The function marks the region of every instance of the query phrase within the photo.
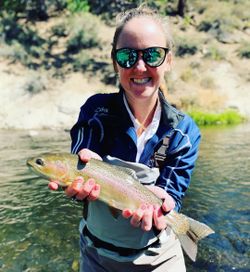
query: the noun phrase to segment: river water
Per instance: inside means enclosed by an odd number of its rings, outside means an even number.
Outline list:
[[[35,176],[27,169],[25,162],[28,157],[48,151],[69,151],[70,141],[68,133],[55,131],[0,131],[0,271],[7,272],[57,272],[78,271],[78,225],[81,215],[81,204],[73,202],[65,197],[62,191],[53,192],[48,189],[45,181]],[[190,187],[185,198],[182,212],[211,226],[216,233],[200,242],[197,261],[193,263],[186,258],[187,271],[250,271],[250,191],[249,187],[250,171],[250,124],[244,124],[235,127],[217,128],[208,128],[202,129],[202,141],[199,157]]]

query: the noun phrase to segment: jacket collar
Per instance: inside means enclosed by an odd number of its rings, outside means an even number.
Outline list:
[[[181,120],[184,118],[184,114],[169,104],[164,95],[161,90],[160,92],[159,90],[159,98],[162,108],[162,121],[165,126],[170,129],[173,128],[175,128],[180,121]]]
[[[159,91],[159,99],[161,104],[162,110],[162,114],[161,118],[164,125],[167,129],[175,128],[180,121],[184,118],[184,114],[179,111],[168,103],[162,91]],[[133,126],[133,124],[130,117],[125,105],[124,104],[123,99],[124,89],[120,85],[119,90],[118,96],[119,101],[116,105],[116,109],[118,113],[119,111],[122,117],[123,121],[123,122],[127,123],[128,126]]]

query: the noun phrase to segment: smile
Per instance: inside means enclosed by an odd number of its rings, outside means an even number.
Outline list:
[[[139,84],[144,84],[148,83],[151,79],[150,77],[146,78],[143,78],[139,79],[138,78],[136,79],[137,78],[130,79],[134,82],[132,83]]]

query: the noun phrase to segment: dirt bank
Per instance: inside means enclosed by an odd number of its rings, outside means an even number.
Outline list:
[[[20,66],[9,65],[5,60],[0,63],[0,90],[1,94],[0,109],[0,128],[30,129],[57,128],[69,129],[75,121],[78,115],[79,109],[89,95],[99,91],[101,92],[114,91],[117,89],[111,86],[106,86],[96,79],[86,79],[83,74],[77,73],[69,75],[63,80],[54,79],[45,74],[40,74],[38,79],[37,74]],[[198,88],[196,84],[184,83],[180,78],[180,71],[173,72],[172,79],[175,83],[175,87],[180,90],[173,93],[169,92],[169,99],[174,103],[184,103],[179,101],[191,99],[194,100],[201,105],[201,107],[210,109],[221,107],[231,107],[236,108],[243,114],[250,117],[250,86],[249,82],[244,82],[231,64],[227,62],[222,62],[211,67],[206,71],[206,75],[213,79],[215,89],[207,88]],[[28,92],[29,84],[35,84],[36,80],[45,85],[43,90],[37,93]],[[181,63],[176,63],[176,69]],[[245,64],[242,61],[242,70]]]

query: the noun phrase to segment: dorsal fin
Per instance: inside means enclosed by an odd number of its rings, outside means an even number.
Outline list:
[[[136,177],[136,173],[133,169],[121,166],[116,166],[116,168],[118,168],[122,171],[133,177],[134,179],[138,180],[137,175]]]

